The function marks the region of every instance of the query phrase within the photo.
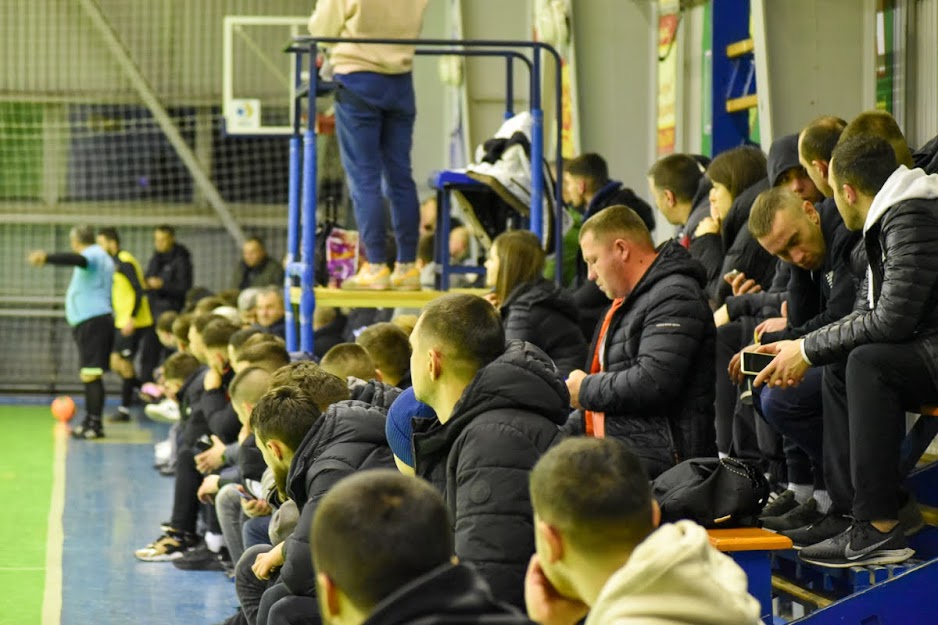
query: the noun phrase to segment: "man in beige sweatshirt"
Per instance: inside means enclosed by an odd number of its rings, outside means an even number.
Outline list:
[[[531,499],[534,510],[536,554],[532,558],[525,581],[525,598],[529,617],[541,625],[574,625],[587,615],[586,625],[759,625],[760,605],[747,591],[747,576],[736,563],[710,546],[706,530],[688,520],[659,527],[660,511],[652,498],[648,478],[637,456],[621,441],[611,438],[575,438],[566,440],[543,455],[531,473]]]
[[[336,126],[342,162],[346,173],[356,219],[367,260],[357,275],[343,282],[343,288],[358,290],[420,289],[419,271],[415,265],[419,228],[419,204],[411,169],[411,152],[416,111],[411,70],[415,46],[394,44],[339,43],[322,45],[330,49],[330,59],[338,86],[336,97]],[[309,31],[315,37],[413,39],[419,36],[427,0],[318,0],[309,22]],[[382,185],[390,199],[391,215],[397,250],[393,273],[387,266],[387,215],[383,200]]]

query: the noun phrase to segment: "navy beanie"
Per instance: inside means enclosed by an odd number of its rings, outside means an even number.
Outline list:
[[[393,403],[388,412],[386,422],[386,437],[389,445],[394,455],[410,467],[414,466],[412,439],[412,418],[437,418],[434,410],[429,406],[417,400],[412,387],[403,391]]]

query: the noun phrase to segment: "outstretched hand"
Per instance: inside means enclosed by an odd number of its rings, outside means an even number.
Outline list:
[[[42,267],[46,263],[47,257],[47,253],[42,250],[36,250],[30,252],[27,257],[27,261],[33,266],[38,267]]]

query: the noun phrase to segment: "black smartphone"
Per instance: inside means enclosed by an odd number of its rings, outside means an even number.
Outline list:
[[[741,366],[741,372],[746,375],[757,375],[774,360],[775,355],[745,351],[742,353]]]
[[[194,450],[198,454],[204,452],[213,447],[213,443],[209,435],[203,435],[198,439],[197,439],[193,445]]]

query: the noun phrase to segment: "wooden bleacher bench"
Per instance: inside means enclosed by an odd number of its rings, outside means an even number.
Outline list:
[[[749,591],[760,603],[762,620],[766,623],[772,623],[772,552],[792,549],[792,541],[787,537],[759,528],[746,527],[745,528],[711,529],[708,532],[710,543],[717,549],[731,556],[747,574],[749,585]]]

